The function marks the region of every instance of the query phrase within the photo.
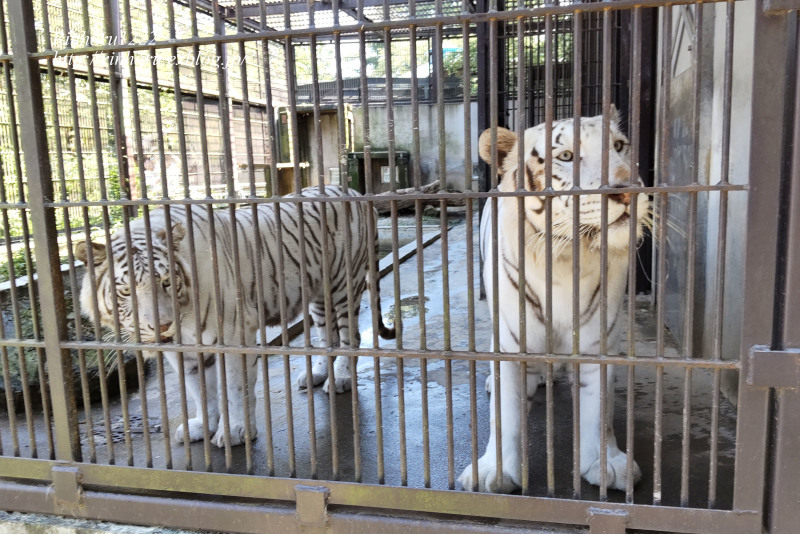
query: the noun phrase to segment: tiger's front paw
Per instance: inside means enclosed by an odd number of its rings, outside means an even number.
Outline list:
[[[328,375],[327,369],[325,369],[318,371],[312,368],[312,386],[317,386],[325,381]],[[303,370],[298,376],[297,381],[299,391],[300,390],[307,390],[307,371]]]
[[[350,377],[346,377],[342,378],[334,378],[334,389],[335,393],[343,393],[347,391],[351,390],[351,381]],[[324,393],[329,394],[331,379],[327,379],[323,385],[323,389]]]
[[[197,417],[195,418],[189,419],[188,423],[189,433],[188,435],[191,442],[202,440],[204,436],[203,427],[203,421],[202,417]],[[182,423],[177,429],[175,435],[175,439],[180,442],[184,441],[184,426]],[[213,434],[216,430],[218,421],[216,418],[209,418],[209,432]]]
[[[246,439],[245,425],[242,422],[230,423],[230,446],[236,446],[245,443]],[[225,439],[224,426],[221,426],[212,439],[213,444],[220,448],[225,448]],[[257,437],[257,428],[251,424],[250,437],[251,441]]]
[[[502,477],[498,477],[496,457],[487,453],[478,460],[478,479],[477,483],[478,491],[497,493],[511,493],[520,487],[520,473],[511,473],[505,466],[508,465],[515,465],[519,468],[519,463],[515,460],[511,459],[508,463],[504,460],[504,466]],[[471,491],[474,485],[472,464],[469,464],[458,478],[465,490]]]
[[[606,464],[606,487],[625,491],[627,487],[627,465],[628,455],[620,451],[609,451]],[[581,475],[590,483],[596,486],[600,486],[602,482],[601,477],[602,472],[601,470],[600,459],[598,456]],[[632,482],[634,486],[641,479],[642,473],[638,465],[635,461],[633,463]]]

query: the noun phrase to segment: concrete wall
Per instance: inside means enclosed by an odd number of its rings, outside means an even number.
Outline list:
[[[747,218],[747,197],[745,192],[728,193],[727,244],[725,258],[719,258],[717,245],[720,237],[720,193],[698,194],[698,223],[696,268],[697,282],[694,287],[695,313],[692,317],[694,356],[711,357],[714,347],[717,290],[716,280],[723,272],[725,277],[723,304],[721,353],[724,359],[739,359],[743,300],[745,233]],[[704,8],[704,52],[702,59],[700,160],[698,182],[705,184],[717,184],[721,177],[724,66],[726,30],[726,5],[709,5]],[[745,0],[736,5],[734,41],[729,182],[736,184],[746,184],[750,181],[749,168],[755,1]],[[687,184],[691,176],[691,114],[695,93],[693,81],[694,67],[691,62],[692,36],[690,26],[682,26],[683,8],[673,9],[675,28],[672,64],[673,81],[671,86],[669,136],[669,184]],[[685,300],[687,228],[686,207],[687,195],[671,195],[667,221],[672,228],[668,232],[669,242],[666,253],[668,266],[666,296],[668,326],[681,344],[683,337]],[[731,372],[723,375],[723,391],[732,401],[736,401],[737,375]]]
[[[446,167],[444,181],[449,189],[464,190],[466,181],[464,169],[465,142],[464,135],[464,107],[462,103],[446,103],[444,107],[445,119],[444,138]],[[438,174],[439,144],[437,108],[435,104],[419,104],[420,163],[422,185],[441,178]],[[369,105],[370,146],[373,151],[382,151],[388,148],[388,123],[386,105]],[[394,121],[395,149],[411,152],[413,148],[412,129],[412,108],[408,105],[394,105]],[[362,151],[364,146],[364,116],[362,107],[353,107],[354,118],[355,150]],[[477,164],[477,138],[478,134],[476,125],[477,103],[472,103],[470,108],[471,126],[471,159],[473,164]]]

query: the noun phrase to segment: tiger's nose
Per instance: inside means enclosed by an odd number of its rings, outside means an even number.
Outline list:
[[[620,193],[610,194],[609,197],[613,200],[617,202],[626,206],[629,206],[631,201],[631,194],[626,192],[627,193]],[[619,184],[612,187],[627,187],[623,184]]]
[[[160,327],[160,331],[162,334],[169,330],[171,328],[172,324],[171,321],[170,323],[162,324]]]

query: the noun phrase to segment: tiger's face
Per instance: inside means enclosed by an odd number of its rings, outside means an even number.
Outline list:
[[[580,165],[580,189],[600,189],[602,182],[602,159],[603,116],[581,118],[579,148],[576,148],[573,118],[553,122],[552,143],[550,147],[545,146],[545,124],[526,129],[522,145],[515,133],[500,127],[497,132],[498,172],[500,176],[499,191],[515,192],[518,182],[519,150],[523,150],[525,167],[522,186],[529,191],[541,191],[545,189],[545,153],[552,150],[552,189],[556,191],[570,190],[573,186],[574,166]],[[599,249],[601,240],[602,194],[552,197],[552,235],[555,241],[570,242],[573,238],[573,225],[577,224],[582,241],[592,250]],[[631,185],[630,146],[628,140],[618,127],[615,109],[609,125],[608,172],[608,188],[624,187]],[[631,194],[626,192],[608,194],[607,204],[608,250],[622,250],[628,248],[631,216]],[[525,197],[526,238],[541,241],[546,229],[546,202],[544,197]],[[650,213],[647,195],[640,193],[637,198],[636,229],[637,239],[641,238],[643,224]],[[480,139],[480,153],[485,162],[491,163],[491,130],[485,130]],[[574,220],[574,202],[578,202],[579,220]],[[641,179],[636,175],[634,183],[642,185]]]
[[[177,254],[175,254],[175,277],[170,276],[169,254],[166,231],[162,229],[153,232],[151,240],[153,252],[152,262],[153,276],[151,275],[146,236],[134,230],[135,221],[132,225],[131,247],[132,255],[129,261],[126,249],[125,229],[118,230],[112,237],[110,254],[105,245],[90,241],[93,257],[89,258],[87,242],[80,242],[75,245],[75,256],[84,263],[94,262],[94,286],[88,268],[82,285],[80,299],[83,314],[93,320],[94,295],[97,295],[99,318],[103,325],[113,330],[115,326],[114,311],[115,300],[123,335],[132,340],[135,336],[137,318],[140,338],[143,342],[171,342],[176,332],[176,312],[173,302],[173,290],[177,298],[178,312],[189,304],[189,282],[188,271]],[[185,234],[183,226],[177,223],[172,231],[172,241],[176,251]],[[113,262],[113,280],[110,267],[109,261]]]

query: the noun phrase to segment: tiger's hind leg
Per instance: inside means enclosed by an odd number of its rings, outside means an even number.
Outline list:
[[[209,433],[213,436],[217,429],[220,415],[217,395],[216,372],[215,366],[216,358],[214,354],[204,354],[201,361],[196,353],[185,353],[183,359],[184,374],[186,389],[194,405],[195,411],[194,417],[188,420],[188,436],[190,441],[197,441],[204,438],[204,414],[206,414]],[[165,356],[172,367],[177,371],[179,367],[179,359],[177,354],[173,352],[164,352]],[[185,433],[183,423],[176,429],[175,438],[179,441],[183,441]],[[206,401],[204,409],[200,379],[201,371],[205,379]]]
[[[341,347],[347,349],[353,346],[356,348],[360,347],[360,333],[358,328],[360,296],[363,292],[363,284],[360,292],[354,291],[353,295],[359,295],[358,302],[354,302],[354,316],[352,320],[356,328],[353,334],[353,338],[354,345],[351,345],[351,338],[350,319],[347,306],[346,297],[343,303],[338,304],[335,311],[338,334]],[[351,390],[352,386],[351,365],[351,358],[343,356],[339,356],[335,358],[334,367],[334,392],[341,393]],[[323,390],[326,394],[330,392],[330,376],[323,386]],[[352,357],[352,364],[354,368],[357,363],[357,357]]]
[[[309,307],[309,312],[315,325],[319,341],[321,347],[336,347],[340,344],[337,327],[331,326],[331,339],[327,340],[325,312],[324,303],[312,302]],[[311,372],[312,386],[316,386],[323,383],[328,377],[328,357],[319,355],[315,355],[312,359]],[[300,373],[297,378],[298,388],[304,391],[308,386],[308,379],[307,372],[308,370],[304,364]]]

